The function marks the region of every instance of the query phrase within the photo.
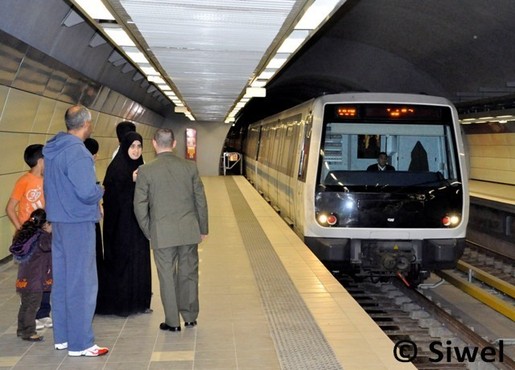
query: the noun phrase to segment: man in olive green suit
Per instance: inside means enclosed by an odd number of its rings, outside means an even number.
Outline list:
[[[199,309],[198,292],[198,244],[208,235],[208,211],[204,188],[195,163],[175,156],[172,151],[176,144],[172,130],[168,129],[158,129],[152,142],[157,155],[156,159],[138,168],[134,200],[134,211],[138,222],[143,232],[150,240],[159,277],[161,298],[165,313],[165,321],[160,326],[160,330],[181,331],[179,313],[188,327],[196,326]]]

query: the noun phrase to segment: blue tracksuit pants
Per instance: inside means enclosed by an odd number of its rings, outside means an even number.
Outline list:
[[[82,351],[94,345],[94,336],[92,324],[96,303],[98,288],[98,283],[95,250],[95,222],[85,222],[81,223],[52,223],[52,246],[53,284],[51,296],[53,313],[53,330],[55,344],[68,342],[68,351]]]

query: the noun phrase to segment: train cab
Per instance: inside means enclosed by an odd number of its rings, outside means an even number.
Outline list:
[[[319,259],[328,264],[335,265],[358,276],[384,278],[402,276],[415,283],[422,281],[432,270],[453,267],[463,251],[468,214],[467,168],[456,108],[444,98],[421,95],[376,93],[348,93],[322,96],[249,126],[245,150],[245,168],[247,177],[271,204],[304,240]]]

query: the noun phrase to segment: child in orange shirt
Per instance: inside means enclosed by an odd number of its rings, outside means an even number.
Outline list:
[[[12,192],[6,207],[6,214],[17,230],[20,230],[22,224],[29,219],[31,213],[36,209],[45,207],[45,201],[43,191],[43,183],[44,161],[42,152],[43,144],[31,144],[25,150],[24,155],[24,159],[30,170],[18,179]]]
[[[17,230],[21,229],[22,224],[27,221],[34,210],[45,207],[45,200],[43,190],[44,159],[42,154],[43,144],[32,144],[27,147],[24,152],[24,158],[25,162],[31,169],[19,178],[16,183],[6,207],[6,213],[8,217]],[[50,302],[50,292],[44,292],[41,304],[36,317],[36,325],[38,330],[47,327],[49,328],[53,326],[52,320],[50,316],[51,307]]]

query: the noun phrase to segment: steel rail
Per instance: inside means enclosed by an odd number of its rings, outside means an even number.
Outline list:
[[[499,278],[485,271],[466,262],[460,260],[457,264],[457,269],[466,273],[470,275],[474,278],[494,288],[515,299],[515,286],[511,284],[506,282]]]
[[[491,308],[514,321],[515,319],[515,310],[514,306],[491,294],[471,283],[447,271],[438,271],[436,274],[469,295],[485,304]]]
[[[492,346],[492,344],[484,339],[461,322],[457,320],[444,310],[436,305],[427,298],[421,293],[416,290],[408,288],[399,281],[395,283],[398,288],[410,298],[425,309],[429,313],[435,316],[440,321],[444,323],[451,330],[455,331],[457,335],[459,335],[463,341],[467,342],[469,345],[477,347],[481,350]],[[495,362],[494,365],[501,369],[511,370],[515,369],[515,360],[504,354],[502,362]]]

